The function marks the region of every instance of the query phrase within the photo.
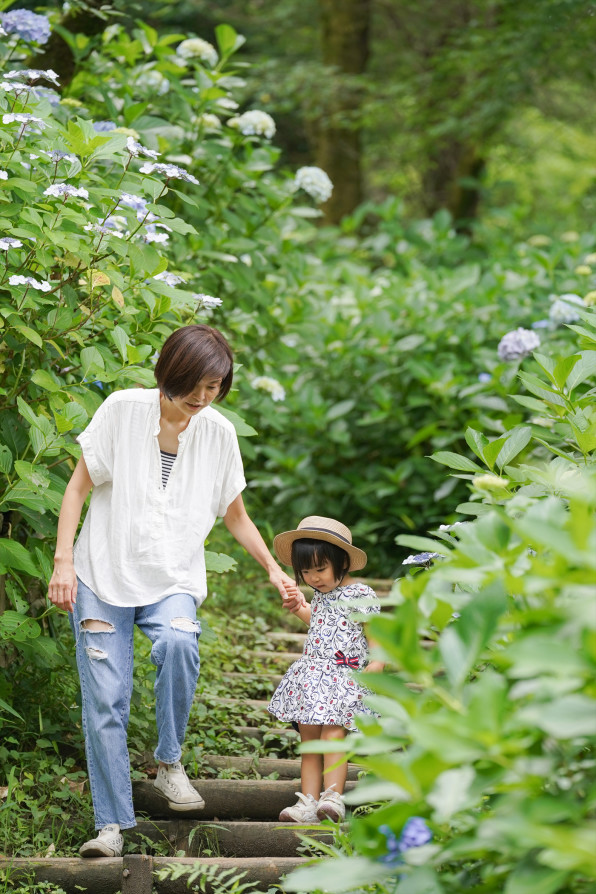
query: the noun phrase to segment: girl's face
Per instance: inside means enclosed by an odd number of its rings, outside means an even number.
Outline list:
[[[327,593],[334,589],[341,582],[334,577],[332,565],[328,560],[323,560],[325,561],[306,570],[302,569],[302,576],[304,581],[307,585],[316,589],[322,593]]]

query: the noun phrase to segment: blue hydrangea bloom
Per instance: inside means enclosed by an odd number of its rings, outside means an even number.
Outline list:
[[[105,132],[109,132],[115,129],[116,125],[113,121],[103,120],[101,121],[94,121],[93,124],[94,130],[99,133]]]
[[[377,858],[378,862],[391,866],[397,866],[403,863],[402,854],[410,848],[424,845],[430,842],[432,838],[432,833],[422,818],[418,817],[411,817],[404,826],[399,839],[387,824],[379,826],[379,831],[385,836],[387,849],[387,853]]]
[[[23,40],[30,43],[45,44],[49,39],[51,30],[49,20],[46,16],[38,14],[26,9],[14,9],[1,15],[0,21],[7,34],[15,34]]]

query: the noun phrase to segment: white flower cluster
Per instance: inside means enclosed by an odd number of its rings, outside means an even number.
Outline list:
[[[254,135],[263,136],[269,139],[273,137],[276,131],[275,123],[272,117],[266,112],[259,110],[252,110],[246,112],[239,116],[232,118],[228,121],[229,125],[238,129],[242,134],[247,136]]]
[[[271,377],[261,376],[253,379],[252,384],[253,388],[262,390],[270,393],[273,401],[281,401],[285,400],[286,393],[284,388],[278,381]]]
[[[7,171],[3,169],[0,169],[0,180],[7,180],[9,175]]]
[[[151,150],[144,147],[132,137],[128,137],[126,145],[127,146],[127,150],[131,156],[136,157],[142,156],[150,158],[157,159],[161,153],[154,150]]]
[[[12,275],[9,279],[9,285],[25,285],[28,287],[34,288],[43,292],[50,292],[52,287],[50,282],[37,280],[31,277],[20,275]]]
[[[164,95],[170,90],[170,82],[162,73],[154,69],[142,72],[136,79],[136,86],[150,90],[158,95]]]
[[[198,185],[199,181],[195,177],[185,170],[174,164],[160,163],[145,163],[140,169],[141,173],[150,174],[154,172],[164,174],[167,179],[180,179]]]
[[[202,309],[213,309],[223,304],[222,299],[201,293],[196,293],[192,296],[197,302],[197,310]]]
[[[307,166],[299,168],[296,173],[294,181],[294,190],[302,189],[316,201],[322,203],[328,200],[332,194],[333,188],[332,182],[326,173],[318,167],[314,166]]]
[[[23,243],[19,240],[11,237],[4,237],[0,239],[0,250],[8,251],[10,249],[22,247]]]
[[[557,297],[553,300],[549,310],[549,319],[556,325],[571,323],[581,319],[579,314],[573,305],[584,307],[584,301],[579,295],[572,293],[566,293]]]
[[[167,271],[163,271],[163,272],[155,275],[153,279],[166,283],[167,286],[174,287],[180,283],[184,283],[187,281],[183,278],[173,273]]]
[[[540,339],[536,333],[521,327],[520,327],[505,334],[500,341],[498,347],[498,356],[500,360],[505,361],[518,360],[522,359],[540,346]]]
[[[40,79],[44,79],[53,82],[57,87],[59,84],[58,74],[51,69],[46,70],[34,69],[24,69],[22,70],[12,70],[4,75],[8,80],[15,79],[21,79],[29,81],[35,81]]]
[[[68,153],[56,150],[49,153],[48,156],[49,160],[56,164],[62,161],[70,163],[76,163],[77,161],[76,156]]]
[[[444,558],[443,554],[432,552],[423,552],[423,553],[411,555],[402,561],[402,565],[412,565],[430,567],[433,560],[440,558]]]
[[[181,42],[176,49],[176,54],[185,60],[190,59],[197,58],[202,62],[212,68],[216,66],[219,58],[215,47],[207,41],[201,38],[190,38]]]
[[[137,212],[137,216],[139,220],[146,215],[147,200],[142,197],[133,194],[123,193],[119,200],[119,204],[128,207]]]
[[[61,183],[59,184],[53,184],[44,191],[44,195],[52,197],[64,197],[65,199],[71,197],[78,197],[88,199],[89,195],[88,190],[82,187],[78,188],[66,183]]]
[[[85,231],[97,233],[102,235],[109,235],[114,236],[117,238],[123,238],[123,234],[117,230],[113,226],[109,226],[105,223],[97,222],[88,222],[83,228]]]
[[[27,113],[7,113],[3,115],[2,120],[5,125],[14,122],[23,124],[24,127],[30,124],[36,125],[39,129],[43,130],[47,123],[42,119]]]

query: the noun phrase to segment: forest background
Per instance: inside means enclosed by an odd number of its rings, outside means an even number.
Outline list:
[[[4,847],[29,852],[31,787],[41,759],[76,784],[82,755],[68,625],[46,603],[60,499],[78,450],[75,437],[111,389],[152,384],[155,354],[167,334],[182,323],[208,321],[228,334],[239,364],[235,391],[221,408],[237,425],[249,483],[245,502],[267,540],[312,512],[342,518],[369,553],[368,575],[396,579],[395,616],[381,619],[377,637],[407,680],[424,686],[430,728],[407,726],[404,714],[421,710],[408,693],[379,680],[379,697],[395,724],[378,736],[378,747],[396,754],[413,734],[427,769],[369,762],[372,773],[411,795],[406,808],[428,817],[457,869],[440,877],[444,887],[461,890],[460,861],[482,856],[485,890],[498,890],[504,872],[535,880],[541,891],[580,890],[593,868],[583,842],[568,843],[591,816],[585,738],[593,735],[594,618],[572,600],[585,597],[594,575],[594,313],[596,293],[595,148],[593,139],[595,6],[583,0],[365,2],[75,3],[38,8],[25,29],[20,7],[4,2],[2,49],[0,356],[0,568],[1,702],[8,737],[0,749],[5,774]],[[207,544],[215,610],[248,606],[274,618],[270,597],[219,525]],[[539,792],[541,778],[561,779],[571,812],[528,817],[515,799],[501,801],[503,824],[482,825],[477,807],[512,785],[503,768],[514,774],[518,791]],[[454,744],[448,757],[432,751],[460,721],[468,679],[485,667],[487,649],[492,658],[482,691],[494,706],[493,728],[465,728],[477,750]],[[35,852],[69,822],[64,805],[42,806],[39,795]],[[373,819],[355,836],[370,859],[383,854],[384,839]],[[565,682],[546,682],[553,643],[566,639]],[[407,575],[411,548],[425,550],[424,569],[440,555],[449,560],[422,574]],[[407,817],[402,793],[384,816],[395,833]],[[522,642],[506,661],[494,659],[511,635],[511,610]],[[502,832],[512,814],[527,835],[521,846]],[[421,633],[445,644],[429,658],[416,645]],[[508,696],[522,677],[532,711]],[[522,767],[513,758],[529,749],[543,761]],[[559,822],[560,843],[534,830]],[[140,720],[133,731],[140,749],[151,731]],[[469,603],[459,638],[451,623]],[[144,677],[135,689],[138,704],[148,697]],[[475,608],[486,591],[486,615],[481,624]],[[439,529],[474,518],[468,528]],[[434,681],[447,666],[447,684]]]

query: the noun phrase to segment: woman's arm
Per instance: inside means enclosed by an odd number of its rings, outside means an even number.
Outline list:
[[[284,602],[284,606],[293,612],[298,607],[305,605],[305,599],[300,590],[295,594],[296,586],[294,580],[287,575],[280,567],[271,554],[258,530],[246,510],[240,493],[229,506],[223,519],[227,529],[237,541],[267,572],[271,583],[279,592]]]
[[[49,598],[58,608],[72,612],[76,600],[77,582],[73,559],[73,546],[84,502],[93,486],[84,458],[81,456],[65,490],[60,512],[58,524],[57,541],[54,559],[54,568],[48,591]]]

